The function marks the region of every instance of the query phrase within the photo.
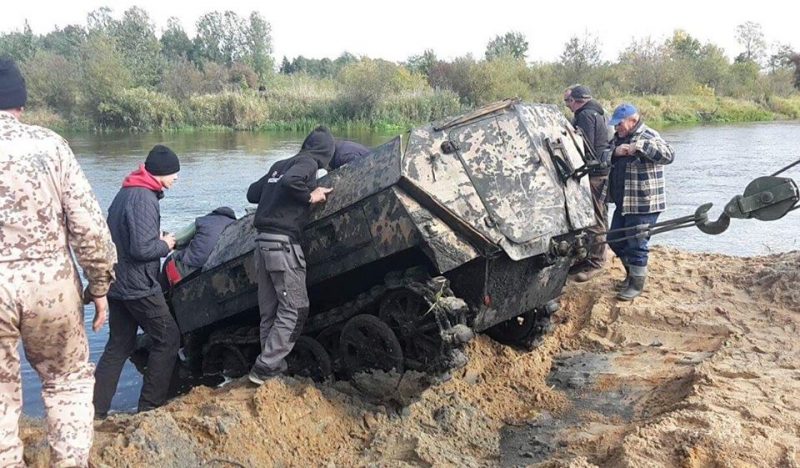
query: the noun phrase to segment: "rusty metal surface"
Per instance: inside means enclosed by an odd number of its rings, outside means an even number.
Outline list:
[[[188,332],[237,314],[257,307],[257,288],[252,254],[248,253],[202,273],[177,285],[172,291],[170,299],[178,326],[182,333]]]
[[[570,264],[570,258],[561,258],[553,265],[544,265],[535,258],[531,258],[515,262],[504,255],[488,262],[486,292],[492,299],[491,307],[483,307],[476,316],[473,328],[479,332],[524,313],[543,306],[560,295],[566,280]]]
[[[418,245],[420,240],[417,228],[409,217],[404,208],[398,201],[393,188],[389,188],[373,195],[333,215],[309,225],[304,233],[303,246],[308,264],[308,273],[307,280],[310,285],[326,280]]]
[[[253,214],[248,214],[233,222],[223,230],[217,243],[212,251],[203,267],[203,272],[216,267],[221,264],[253,251],[255,247],[255,240],[257,233],[253,225]]]

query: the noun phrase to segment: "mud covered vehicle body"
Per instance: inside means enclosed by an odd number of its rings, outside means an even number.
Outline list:
[[[529,346],[544,331],[565,283],[568,269],[576,256],[585,254],[583,230],[595,222],[588,180],[579,176],[584,165],[582,140],[555,106],[529,105],[510,99],[450,120],[411,131],[405,142],[400,136],[375,149],[373,154],[331,172],[317,182],[334,189],[326,204],[316,209],[304,231],[303,247],[311,307],[302,336],[289,360],[290,371],[319,378],[336,371],[345,375],[366,368],[434,370],[456,365],[464,358],[457,349],[475,333],[488,330],[500,339]],[[259,317],[253,258],[255,232],[250,214],[226,228],[204,268],[178,284],[168,298],[184,339],[183,362],[196,373],[239,375],[247,371],[260,350],[258,327]]]

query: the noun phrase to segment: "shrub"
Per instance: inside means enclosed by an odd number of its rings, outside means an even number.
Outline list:
[[[792,119],[800,119],[800,96],[796,96],[791,98],[785,98],[775,97],[770,100],[770,109],[774,112],[785,118]]]
[[[36,125],[52,129],[62,129],[66,128],[66,122],[63,117],[53,111],[47,107],[40,107],[33,109],[26,109],[21,116],[21,120],[26,123],[32,125]]]
[[[458,97],[454,92],[447,90],[434,90],[429,89],[421,91],[393,94],[385,99],[378,105],[370,119],[371,125],[383,127],[411,126],[426,122],[433,121],[459,113],[461,107]]]
[[[229,91],[218,94],[211,94],[192,96],[189,100],[189,121],[194,127],[213,126],[223,126],[239,130],[251,130],[264,127],[268,122],[269,113],[267,101],[257,93],[251,92],[235,92]]]
[[[408,69],[384,60],[364,59],[358,62],[345,66],[340,72],[337,78],[341,86],[341,92],[338,98],[337,107],[347,118],[359,120],[370,120],[376,108],[389,94],[419,91],[427,87],[427,82],[424,76],[412,73]]]
[[[98,120],[102,128],[122,128],[137,131],[174,128],[183,126],[185,122],[183,113],[176,100],[163,94],[143,88],[134,88],[120,91],[98,104]]]
[[[277,122],[282,122],[286,125],[313,126],[315,122],[327,122],[330,126],[337,118],[333,110],[336,99],[338,95],[335,82],[329,79],[321,79],[312,77],[304,73],[297,73],[290,75],[277,75],[270,83],[264,95],[268,105],[271,125]]]

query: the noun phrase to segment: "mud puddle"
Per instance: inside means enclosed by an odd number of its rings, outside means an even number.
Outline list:
[[[547,385],[566,396],[568,403],[565,410],[558,412],[544,411],[535,418],[523,424],[506,425],[501,430],[500,443],[500,466],[525,466],[546,461],[566,461],[581,457],[593,464],[612,466],[616,448],[628,432],[687,396],[692,377],[692,367],[712,356],[710,351],[680,352],[676,360],[676,350],[664,348],[662,343],[656,339],[648,346],[637,345],[622,351],[598,352],[580,350],[565,352],[554,356],[551,371],[546,380]]]
[[[501,430],[500,449],[502,466],[523,466],[573,454],[571,448],[579,438],[596,438],[599,432],[619,431],[633,420],[635,403],[650,389],[642,385],[623,385],[600,390],[601,382],[605,379],[621,377],[613,374],[613,360],[620,354],[616,353],[604,354],[580,351],[564,353],[554,358],[552,370],[546,381],[548,385],[566,395],[569,401],[567,409],[560,413],[543,412],[536,418],[522,425],[507,425]]]

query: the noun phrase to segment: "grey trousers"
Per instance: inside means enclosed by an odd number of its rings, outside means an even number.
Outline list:
[[[608,206],[605,201],[608,188],[608,176],[590,176],[589,180],[591,188],[595,218],[595,226],[590,227],[588,231],[592,233],[595,242],[604,242],[606,239],[606,235],[608,223]],[[591,267],[596,268],[602,267],[605,262],[607,244],[596,244],[591,247],[588,257],[588,262]]]
[[[256,239],[255,261],[258,290],[258,298],[260,313],[260,338],[262,351],[251,370],[262,376],[276,375],[286,370],[285,358],[291,351],[301,332],[309,311],[309,302],[306,287],[306,262],[300,245],[291,242],[288,236],[274,234],[260,233]]]

